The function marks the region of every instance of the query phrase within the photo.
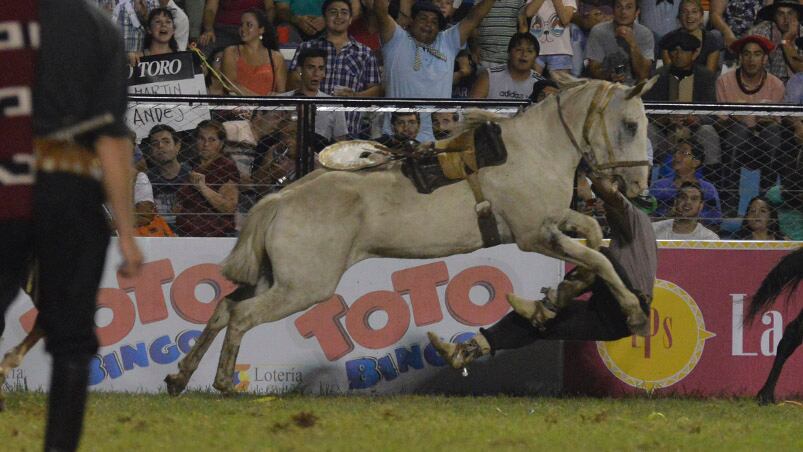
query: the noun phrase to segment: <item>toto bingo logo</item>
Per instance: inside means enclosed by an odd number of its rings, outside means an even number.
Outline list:
[[[650,392],[673,385],[684,378],[695,368],[701,357],[706,341],[716,335],[705,329],[705,321],[699,308],[691,296],[680,287],[668,281],[656,280],[650,315],[650,335],[644,338],[633,336],[610,342],[597,342],[597,349],[606,367],[618,378],[627,384]]]

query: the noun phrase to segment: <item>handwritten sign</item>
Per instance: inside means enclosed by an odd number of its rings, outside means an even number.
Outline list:
[[[142,57],[137,67],[129,67],[129,94],[152,95],[203,95],[207,94],[204,76],[199,65],[196,65],[191,52],[178,52],[162,55]],[[193,129],[200,122],[210,118],[208,106],[204,104],[192,105],[164,102],[158,103],[132,103],[127,112],[127,124],[136,132],[138,140],[145,138],[152,127],[159,124],[169,125],[178,131]]]

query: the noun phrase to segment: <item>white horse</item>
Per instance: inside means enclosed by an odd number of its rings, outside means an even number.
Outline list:
[[[233,251],[223,263],[222,273],[241,287],[219,303],[200,337],[178,366],[179,372],[165,377],[169,394],[181,393],[219,330],[227,329],[213,387],[224,392],[231,392],[235,362],[244,333],[257,325],[277,321],[331,298],[343,273],[357,262],[371,257],[432,258],[473,251],[483,247],[472,191],[466,181],[445,186],[427,195],[418,193],[412,183],[403,175],[397,162],[384,168],[357,172],[316,170],[282,191],[262,199],[252,209]],[[642,331],[647,322],[635,296],[627,290],[607,259],[598,250],[602,235],[596,221],[569,209],[575,170],[582,157],[597,170],[617,172],[627,181],[629,194],[641,193],[647,186],[647,120],[640,95],[652,86],[653,80],[631,87],[600,81],[573,80],[563,84],[561,94],[552,96],[512,118],[500,118],[485,112],[474,112],[472,124],[491,119],[499,123],[508,155],[506,163],[480,169],[478,175],[486,199],[491,203],[503,243],[515,242],[521,250],[536,252],[578,264],[603,277],[617,297],[633,331]],[[588,247],[572,240],[561,231],[573,230],[587,238]]]

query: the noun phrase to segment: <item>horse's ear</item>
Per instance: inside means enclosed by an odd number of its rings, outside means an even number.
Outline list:
[[[642,96],[650,90],[658,80],[659,76],[656,75],[650,79],[639,82],[635,87],[629,88],[627,92],[626,99],[630,99],[637,96]]]
[[[557,83],[560,90],[563,90],[582,85],[588,83],[588,79],[579,79],[574,77],[569,74],[559,71],[557,71],[551,74],[551,78]]]

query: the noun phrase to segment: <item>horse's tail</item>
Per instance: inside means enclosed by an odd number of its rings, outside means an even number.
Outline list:
[[[277,212],[278,200],[277,196],[269,196],[252,208],[245,222],[234,248],[223,262],[221,272],[225,277],[235,282],[250,285],[256,285],[260,275],[260,271],[264,260],[268,258],[264,265],[271,266],[267,253],[265,241],[267,232]]]
[[[783,257],[767,275],[762,282],[760,287],[753,296],[745,319],[745,323],[751,323],[758,313],[764,311],[779,296],[787,289],[789,290],[786,300],[787,302],[791,299],[803,277],[803,247],[802,247]]]

